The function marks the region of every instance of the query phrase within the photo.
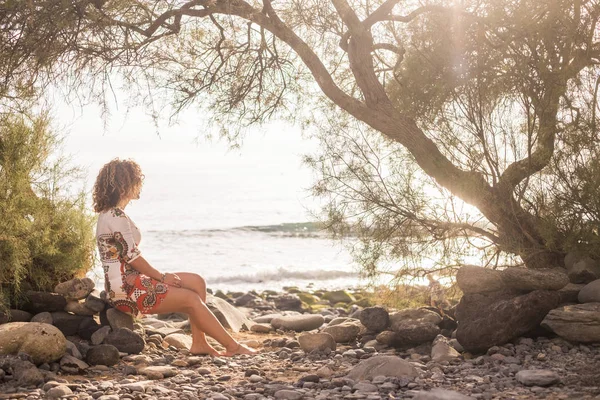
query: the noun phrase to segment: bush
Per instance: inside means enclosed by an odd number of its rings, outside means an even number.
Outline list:
[[[33,118],[22,115],[1,115],[0,121],[0,308],[15,307],[22,301],[24,292],[29,289],[51,291],[58,282],[84,275],[93,267],[95,239],[93,233],[94,218],[86,211],[84,193],[68,193],[69,185],[79,178],[79,169],[68,167],[68,160],[56,155],[59,143],[58,137],[50,128],[50,122],[46,115]]]

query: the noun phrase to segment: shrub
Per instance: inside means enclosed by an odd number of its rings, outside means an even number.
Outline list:
[[[92,268],[94,253],[93,217],[86,210],[84,193],[69,193],[70,185],[80,178],[80,169],[70,167],[67,159],[57,155],[60,142],[56,133],[51,130],[49,118],[45,115],[31,117],[24,115],[0,115],[0,308],[19,305],[27,289],[51,291],[58,282],[83,275]]]

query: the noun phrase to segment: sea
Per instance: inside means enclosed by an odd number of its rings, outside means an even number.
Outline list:
[[[113,113],[108,121],[97,108],[62,106],[54,117],[64,135],[63,153],[71,157],[72,164],[82,167],[84,172],[81,189],[85,191],[91,209],[91,189],[101,165],[116,157],[133,159],[141,165],[145,178],[140,199],[132,201],[125,210],[142,232],[141,251],[150,264],[162,272],[194,272],[203,276],[212,290],[236,291],[281,290],[288,285],[306,289],[346,289],[364,285],[347,247],[352,244],[332,240],[317,222],[321,203],[310,194],[310,188],[318,176],[302,162],[304,155],[318,153],[318,144],[293,125],[275,122],[246,132],[236,147],[224,139],[207,138],[206,126],[190,112],[176,124],[158,124],[142,110]],[[99,286],[103,283],[98,264],[91,274]]]

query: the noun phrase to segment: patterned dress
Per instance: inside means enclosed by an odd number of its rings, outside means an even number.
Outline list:
[[[141,233],[131,219],[120,209],[116,207],[99,214],[96,232],[97,243],[105,277],[105,289],[109,302],[116,308],[124,312],[135,315],[139,313],[145,314],[152,313],[155,307],[160,304],[167,294],[169,286],[138,272],[129,263],[139,257],[141,253],[138,247],[141,240]]]

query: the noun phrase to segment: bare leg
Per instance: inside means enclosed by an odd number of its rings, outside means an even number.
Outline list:
[[[230,356],[237,354],[254,354],[256,351],[238,343],[224,328],[202,300],[197,293],[188,289],[177,288],[170,286],[168,294],[161,304],[156,307],[152,312],[159,313],[184,312],[190,316],[191,325],[198,331],[204,332],[212,337],[225,347],[226,351],[223,355]]]

